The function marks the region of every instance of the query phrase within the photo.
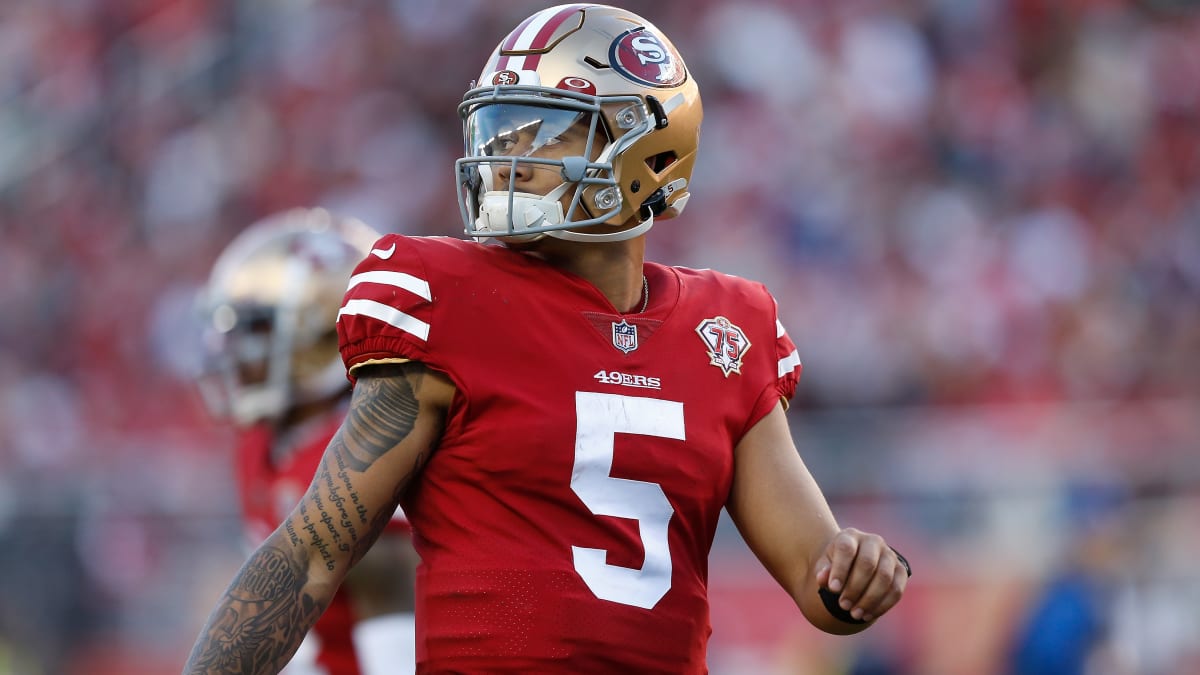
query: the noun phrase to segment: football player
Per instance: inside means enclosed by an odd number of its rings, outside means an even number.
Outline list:
[[[750,547],[814,627],[845,635],[868,627],[898,602],[907,582],[907,563],[878,535],[840,527],[793,444],[784,410],[801,370],[797,352],[777,316],[776,302],[762,284],[715,272],[645,262],[645,235],[656,222],[679,216],[687,204],[702,115],[698,86],[671,42],[650,23],[624,9],[576,3],[540,11],[520,24],[499,43],[460,107],[466,149],[456,168],[466,239],[386,236],[376,242],[351,279],[337,322],[342,356],[356,385],[348,417],[328,449],[316,482],[280,528],[253,554],[220,602],[194,648],[189,672],[275,671],[379,530],[380,520],[400,503],[412,522],[421,563],[417,583],[417,670],[432,672],[705,672],[709,619],[707,597],[708,558],[721,510],[726,508]],[[306,531],[337,494],[364,508],[335,514],[334,524]]]
[[[351,272],[379,234],[361,222],[337,217],[324,209],[297,209],[270,216],[244,230],[220,255],[200,296],[208,367],[198,383],[208,406],[219,417],[231,421],[239,431],[234,459],[245,532],[251,550],[267,539],[308,488],[324,451],[349,406],[350,386],[338,353],[335,318]],[[414,671],[412,589],[416,558],[402,510],[396,510],[385,526],[386,533],[331,600],[285,672],[294,675],[371,675]],[[330,507],[346,497],[329,493]]]

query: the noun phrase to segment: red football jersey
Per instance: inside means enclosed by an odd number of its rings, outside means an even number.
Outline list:
[[[311,483],[327,445],[339,426],[345,412],[343,408],[325,416],[307,421],[280,438],[268,425],[258,425],[241,434],[236,455],[238,479],[246,537],[251,547],[257,547],[290,513]],[[316,650],[307,653],[307,647],[294,658],[291,668],[307,673],[319,672],[328,675],[361,675],[352,635],[355,618],[348,594],[338,591],[308,637]],[[398,510],[392,526],[402,531],[408,531],[408,524]],[[304,669],[301,662],[310,653],[314,662]]]
[[[709,622],[707,596],[708,553],[731,486],[734,445],[783,398],[791,398],[801,368],[795,349],[777,319],[775,302],[763,285],[716,272],[645,264],[650,303],[644,313],[621,315],[593,285],[533,257],[506,248],[450,238],[413,238],[390,234],[381,239],[353,275],[338,321],[341,350],[351,374],[362,364],[414,360],[445,373],[458,387],[442,441],[403,503],[422,561],[417,580],[417,668],[499,672],[705,672]]]

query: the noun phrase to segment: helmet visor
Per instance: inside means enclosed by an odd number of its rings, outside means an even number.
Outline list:
[[[466,138],[469,155],[477,157],[535,157],[558,158],[565,156],[584,156],[594,160],[607,142],[607,137],[593,112],[528,105],[503,103],[476,107],[466,118]],[[598,143],[593,129],[600,131]]]

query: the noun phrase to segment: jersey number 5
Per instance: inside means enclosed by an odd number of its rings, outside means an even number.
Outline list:
[[[674,510],[659,484],[611,476],[616,433],[624,433],[685,440],[683,403],[650,398],[576,391],[577,429],[574,465],[571,488],[594,514],[637,520],[644,551],[644,562],[640,569],[606,564],[607,550],[572,546],[574,567],[592,592],[601,599],[651,609],[671,587],[672,564],[668,541],[668,526]]]

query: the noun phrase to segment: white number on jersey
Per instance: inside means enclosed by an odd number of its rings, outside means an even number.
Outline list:
[[[649,398],[576,391],[577,427],[574,467],[571,482],[572,488],[593,514],[637,520],[645,555],[642,567],[638,569],[606,564],[607,550],[572,546],[575,568],[592,592],[601,599],[651,609],[671,587],[672,564],[668,541],[668,526],[674,510],[659,484],[611,476],[616,433],[625,433],[685,440],[683,403]]]

